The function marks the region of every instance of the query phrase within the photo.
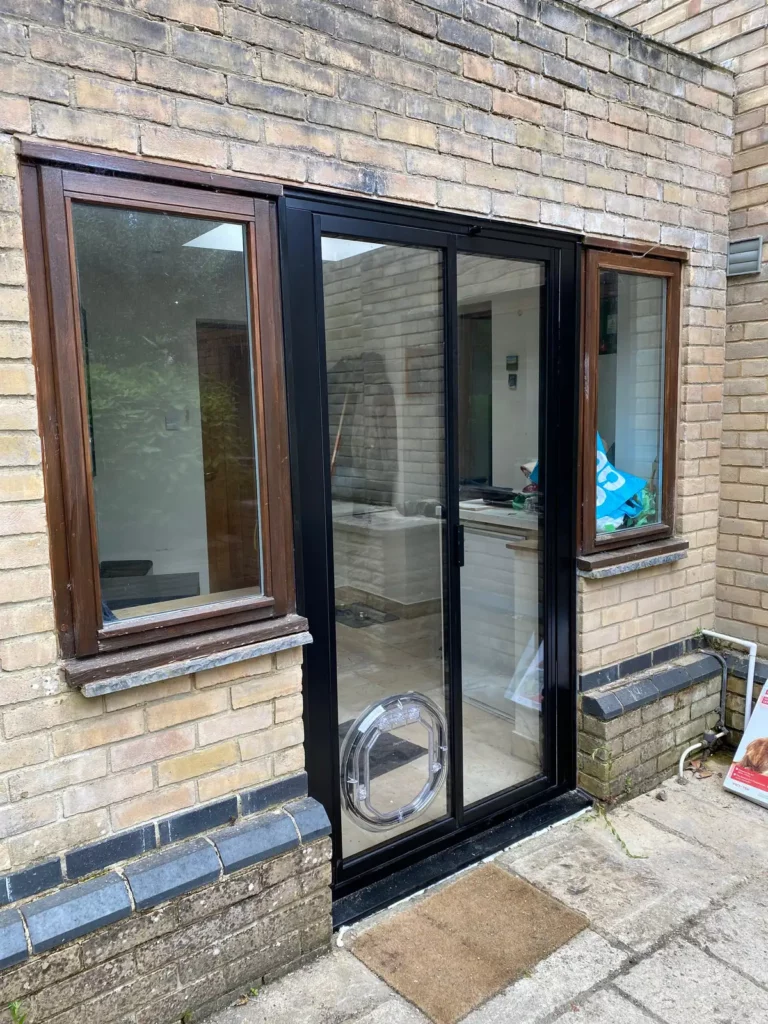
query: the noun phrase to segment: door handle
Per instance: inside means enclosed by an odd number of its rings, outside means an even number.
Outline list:
[[[458,525],[455,530],[455,562],[458,567],[463,567],[465,563],[465,551],[464,530],[464,526]]]

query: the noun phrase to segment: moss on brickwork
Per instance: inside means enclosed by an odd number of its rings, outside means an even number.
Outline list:
[[[651,789],[673,774],[680,756],[686,747],[699,740],[706,730],[714,727],[718,721],[721,681],[719,675],[708,679],[611,720],[606,721],[581,713],[578,737],[578,781],[580,786],[597,799],[608,802],[617,802]]]
[[[175,1024],[181,1019],[196,1020],[329,948],[331,934],[330,839],[324,839],[226,877],[210,886],[113,924],[0,974],[0,1005],[19,1000],[34,1024],[77,1024],[128,1019],[134,1024]]]

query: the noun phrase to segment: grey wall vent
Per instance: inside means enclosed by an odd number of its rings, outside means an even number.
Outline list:
[[[761,268],[762,237],[753,237],[730,242],[728,247],[727,276],[733,276],[759,273]]]

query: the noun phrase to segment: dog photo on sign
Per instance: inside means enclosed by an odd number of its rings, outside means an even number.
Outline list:
[[[768,775],[768,738],[763,737],[752,740],[747,746],[744,755],[739,763],[741,767],[749,770]]]

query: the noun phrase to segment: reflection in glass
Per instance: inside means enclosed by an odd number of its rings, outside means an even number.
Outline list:
[[[261,593],[262,579],[249,308],[242,225],[184,216],[74,202],[72,209],[104,624],[120,619],[206,603],[215,597],[237,597]]]
[[[443,634],[444,383],[441,256],[436,251],[326,237],[322,240],[336,615],[339,754],[350,731],[361,740],[346,743],[343,788],[342,849],[347,858],[446,814],[445,751],[435,752],[435,738],[443,734],[445,713]],[[429,699],[434,719],[408,694],[413,691]],[[378,818],[388,827],[370,829]]]
[[[542,565],[542,524],[543,496],[539,483],[539,351],[544,271],[539,264],[460,254],[457,261],[459,328],[459,513],[464,532],[465,563],[461,571],[463,769],[465,805],[473,804],[539,774],[541,767],[541,717],[543,674]]]
[[[660,522],[661,507],[665,320],[666,316],[666,282],[664,278],[601,269],[597,405],[596,525],[598,537]]]

